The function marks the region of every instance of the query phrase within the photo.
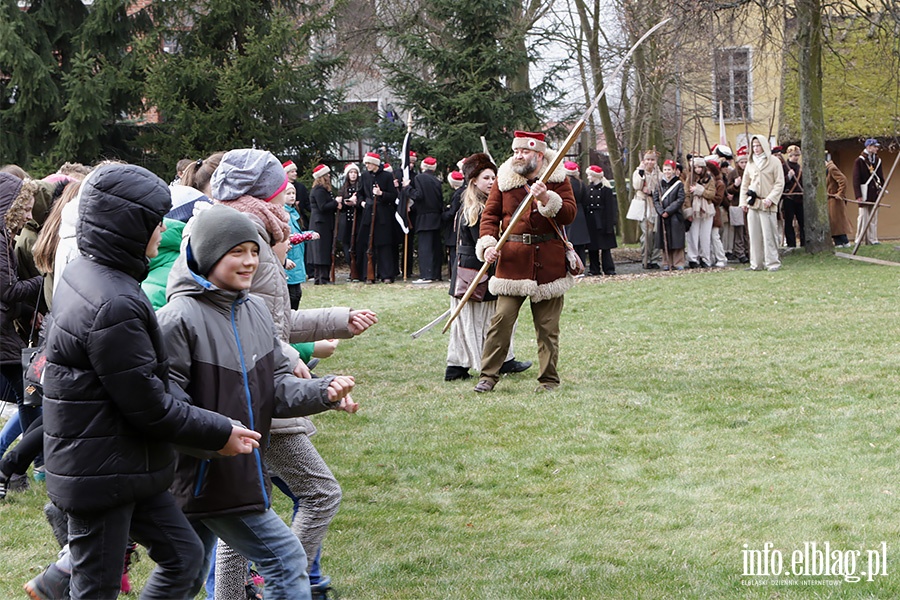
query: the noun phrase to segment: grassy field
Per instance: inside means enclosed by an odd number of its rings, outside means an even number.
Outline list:
[[[349,305],[377,310],[381,322],[367,334],[342,344],[316,371],[355,374],[360,413],[319,415],[314,441],[344,488],[344,502],[326,540],[323,564],[343,599],[491,599],[900,598],[900,520],[898,374],[900,355],[900,269],[793,252],[778,273],[749,273],[740,268],[609,280],[585,279],[566,295],[560,365],[563,387],[555,394],[534,394],[535,370],[502,378],[494,394],[473,394],[474,381],[443,382],[447,339],[437,328],[415,341],[408,335],[441,313],[449,303],[444,287],[401,285],[304,286],[303,307]],[[42,515],[43,487],[39,484],[0,505],[0,594],[19,597],[22,584],[49,562],[56,548]],[[537,359],[529,311],[524,308],[515,344],[518,359]],[[829,575],[819,575],[810,558],[828,542]],[[886,244],[860,253],[900,261],[900,252]],[[151,561],[138,564],[137,580],[147,576]]]

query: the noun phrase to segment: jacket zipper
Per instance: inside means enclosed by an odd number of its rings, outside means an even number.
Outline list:
[[[236,342],[241,364],[241,369],[245,395],[250,423],[249,428],[255,430],[255,425],[253,413],[252,402],[246,365],[240,337],[237,329],[235,312],[238,305],[241,301],[238,299],[232,303],[231,312],[231,321],[233,332]],[[263,496],[266,509],[270,508],[270,503],[268,495],[266,492],[264,472],[262,467],[261,456],[257,447],[253,452],[255,459],[260,487]]]

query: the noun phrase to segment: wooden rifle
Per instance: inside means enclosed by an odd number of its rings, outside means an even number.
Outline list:
[[[374,238],[377,209],[377,198],[374,193],[374,187],[378,185],[377,180],[374,181],[373,186],[372,202],[373,202],[369,236],[367,254],[367,281],[374,282],[376,278],[376,273],[374,261]]]
[[[359,210],[358,197],[357,193],[357,204],[351,207],[352,212],[351,239],[349,252],[350,272],[350,280],[359,280],[359,275],[356,257],[357,225],[357,215]],[[357,186],[360,184],[357,181]]]
[[[336,209],[335,216],[335,224],[333,234],[331,253],[330,280],[333,284],[335,281],[335,271],[336,249],[338,234],[338,227],[340,220],[340,213]]]
[[[572,129],[558,151],[554,160],[550,161],[538,180],[545,183],[564,159],[567,152],[581,134],[584,128],[586,121],[592,114],[605,94],[609,84],[608,82],[600,91],[591,104]],[[533,193],[529,190],[511,217],[509,222],[494,248],[499,251],[508,239],[516,223],[531,205],[534,199]],[[442,329],[444,333],[448,330],[474,292],[476,287],[492,264],[485,261],[464,295]],[[642,43],[654,32],[671,19],[667,18],[656,24],[639,39],[634,44],[622,59],[607,82],[616,81],[623,68],[638,46]]]

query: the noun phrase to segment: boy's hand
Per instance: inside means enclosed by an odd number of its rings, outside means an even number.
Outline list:
[[[351,310],[350,313],[348,328],[351,334],[355,336],[360,334],[366,330],[371,326],[378,322],[376,313],[367,309],[360,310]]]
[[[224,456],[234,456],[238,454],[248,454],[259,447],[259,440],[262,436],[257,432],[237,425],[233,425],[227,444],[217,452]]]
[[[327,390],[329,402],[336,403],[347,398],[355,385],[355,379],[350,376],[342,376],[338,375],[330,382]],[[344,404],[343,402],[336,408],[343,409]]]
[[[306,379],[312,379],[311,374],[309,369],[306,363],[299,359],[298,363],[293,370],[293,373],[296,377]]]
[[[339,410],[347,412],[351,414],[356,413],[359,407],[359,404],[354,402],[349,395],[341,399],[339,406],[334,410]]]

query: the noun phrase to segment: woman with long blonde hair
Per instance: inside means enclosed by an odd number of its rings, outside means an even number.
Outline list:
[[[497,168],[486,153],[479,153],[469,156],[463,163],[462,170],[467,182],[460,209],[453,224],[457,242],[456,253],[456,263],[451,266],[451,311],[455,309],[466,290],[462,284],[457,285],[459,268],[480,270],[483,263],[477,259],[475,250],[479,234],[481,216],[489,193],[495,181]],[[470,379],[469,369],[480,369],[483,345],[496,307],[496,296],[487,291],[481,301],[468,300],[451,327],[445,375],[445,381]],[[500,373],[510,373],[524,371],[533,364],[528,361],[521,362],[514,359],[514,350],[512,343]]]

